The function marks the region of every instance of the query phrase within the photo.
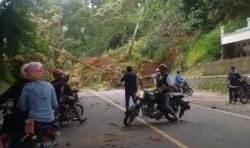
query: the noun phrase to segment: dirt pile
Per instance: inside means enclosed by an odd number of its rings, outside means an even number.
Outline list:
[[[127,66],[133,66],[136,70],[138,74],[140,77],[144,76],[148,76],[154,73],[155,73],[156,68],[158,67],[160,63],[154,63],[147,61],[135,61],[132,59],[130,59],[117,52],[113,52],[115,53],[108,54],[98,57],[92,57],[84,59],[81,61],[83,62],[90,66],[92,68],[87,68],[85,67],[80,63],[73,65],[71,73],[71,84],[78,88],[85,87],[89,87],[98,89],[103,88],[103,89],[110,88],[116,88],[121,86],[120,84],[120,80],[123,75],[125,72]],[[153,84],[153,81],[149,79],[150,80],[144,81],[146,85]]]
[[[87,68],[85,67],[81,64],[80,63],[73,65],[72,71],[70,72],[72,76],[71,83],[71,84],[76,86],[77,87],[81,87],[102,88],[106,88],[119,87],[120,85],[120,80],[121,76],[123,73],[125,68],[129,65],[130,65],[127,61],[123,61],[120,57],[116,57],[112,55],[112,57],[108,56],[94,57],[83,59],[83,62],[90,66],[92,68]]]

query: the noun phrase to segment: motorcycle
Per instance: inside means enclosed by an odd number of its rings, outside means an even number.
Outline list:
[[[76,115],[75,115],[73,110],[72,109],[72,105],[76,111],[77,111],[81,118],[84,114],[84,108],[82,104],[80,103],[79,98],[77,93],[80,91],[76,90],[73,90],[73,95],[71,96],[67,96],[63,97],[62,102],[60,104],[59,110],[60,110],[56,118],[57,121],[59,125],[57,126],[62,127],[66,124],[72,121],[76,121],[77,119]]]
[[[191,96],[193,94],[193,90],[189,85],[187,82],[188,81],[184,81],[182,86],[181,86],[183,93],[187,95],[187,96]]]
[[[11,130],[10,132],[8,127],[6,132],[5,126],[10,126],[13,124],[9,125],[9,123],[5,121],[5,122],[4,124],[4,120],[8,120],[12,113],[13,104],[13,100],[9,99],[10,100],[6,102],[0,106],[1,113],[0,114],[0,119],[3,119],[1,123],[0,124],[2,128],[0,134],[0,146],[4,147],[2,148],[7,148],[9,143],[9,140],[11,136]]]
[[[24,147],[31,148],[55,148],[56,146],[55,139],[58,137],[59,133],[58,131],[57,133],[57,129],[56,125],[53,124],[55,123],[42,123],[36,122],[30,119],[27,119],[25,123],[25,135],[21,140],[22,143]]]
[[[32,129],[35,127],[31,127],[31,125],[37,127],[33,130],[33,132],[25,132],[23,136],[20,140],[20,145],[22,145],[22,147],[31,148],[54,148],[55,146],[55,142],[54,142],[56,138],[59,134],[57,131],[57,127],[53,124],[37,123],[35,124],[25,124],[25,131],[26,131],[27,127],[28,127]],[[13,100],[9,99],[7,102],[0,106],[2,113],[1,113],[4,118],[5,122],[5,126],[9,126],[4,128],[13,128],[13,126],[20,126],[17,124],[13,123],[13,118],[18,115],[17,114],[13,114]],[[7,148],[10,143],[10,138],[11,140],[13,136],[12,134],[12,130],[8,131],[10,130],[5,131],[5,129],[2,130],[4,130],[0,137],[1,137],[2,142],[3,146]],[[18,128],[22,128],[24,127],[20,127]],[[20,124],[22,126],[24,125]]]
[[[241,81],[238,86],[228,85],[229,91],[230,94],[231,92],[229,99],[229,100],[230,105],[233,101],[235,104],[238,100],[243,104],[247,104],[250,98],[250,85],[248,84],[246,83],[248,82],[242,81]]]
[[[247,104],[249,102],[250,96],[250,85],[246,83],[243,85],[242,86],[242,93],[240,98],[240,102],[243,104]]]
[[[249,89],[247,87],[245,90],[241,84],[238,86],[228,85],[230,95],[229,96],[229,104],[232,104],[232,102],[235,103],[239,100],[242,104],[246,104],[248,101],[248,97],[249,99],[248,94],[250,92],[246,91]]]
[[[186,109],[190,109],[189,102],[181,103],[180,104],[180,100],[185,96],[181,93],[169,93],[165,94],[166,96],[169,100],[170,107],[172,108],[175,113],[170,112],[172,111],[167,110],[163,110],[160,106],[158,102],[158,101],[161,94],[158,90],[152,91],[142,90],[137,93],[135,105],[131,106],[125,114],[124,123],[125,126],[129,126],[139,114],[140,110],[142,111],[142,115],[152,119],[154,119],[158,120],[164,117],[170,122],[174,122],[178,121],[178,119],[176,115],[179,111],[179,117],[181,117]],[[179,109],[180,106],[180,111]]]

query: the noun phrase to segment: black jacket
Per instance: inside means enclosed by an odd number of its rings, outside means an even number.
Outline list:
[[[228,76],[229,84],[233,86],[238,86],[240,83],[240,79],[241,77],[239,73],[237,72],[230,72]]]
[[[128,93],[136,93],[138,89],[137,82],[138,77],[137,76],[134,72],[130,72],[126,73],[122,78],[121,81],[122,83],[124,80],[125,84],[125,92]]]
[[[29,81],[23,78],[19,78],[0,96],[0,104],[2,104],[9,100],[10,99],[14,99],[14,108],[16,108],[19,101],[19,99],[21,95],[22,90],[24,86],[24,85]]]
[[[61,102],[61,101],[60,99],[64,96],[72,96],[73,94],[73,92],[70,86],[67,82],[60,80],[55,80],[50,83],[53,85],[53,86],[55,90],[58,101]]]

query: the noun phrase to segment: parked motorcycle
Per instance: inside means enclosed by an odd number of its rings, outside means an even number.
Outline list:
[[[83,117],[84,113],[84,108],[82,104],[80,103],[79,98],[77,93],[79,92],[78,90],[74,90],[73,92],[73,96],[65,96],[60,104],[60,110],[56,118],[59,125],[59,127],[61,127],[68,123],[72,121],[76,121],[77,119],[77,118],[72,109],[72,105],[81,117]]]
[[[228,85],[229,91],[229,93],[232,93],[228,96],[230,96],[229,99],[229,103],[232,104],[230,103],[234,103],[238,102],[238,99],[242,104],[246,104],[248,101],[248,97],[249,99],[250,92],[248,92],[248,90],[249,88],[244,89],[242,85],[236,86]]]
[[[244,84],[246,85],[242,85],[242,92],[240,100],[242,104],[247,104],[249,102],[250,96],[250,85],[246,83]]]
[[[249,102],[250,96],[250,86],[245,80],[241,80],[238,86],[236,86],[228,85],[228,87],[231,91],[228,92],[231,93],[231,98],[229,98],[229,103],[231,104],[232,102],[236,103],[238,100],[243,104],[247,104]]]
[[[171,93],[165,94],[169,101],[171,108],[174,110],[175,114],[171,113],[171,111],[167,110],[162,110],[159,104],[157,103],[160,96],[161,95],[159,91],[152,91],[142,90],[144,91],[139,91],[137,94],[136,104],[129,108],[127,112],[126,113],[124,120],[124,124],[125,126],[129,126],[139,114],[140,108],[142,112],[142,115],[147,117],[150,118],[158,120],[164,117],[168,120],[172,122],[174,121],[174,122],[178,121],[178,119],[176,115],[179,111],[179,116],[181,117],[186,109],[191,109],[187,101],[183,104],[180,103],[180,101],[175,101],[181,99],[185,96],[181,93]]]

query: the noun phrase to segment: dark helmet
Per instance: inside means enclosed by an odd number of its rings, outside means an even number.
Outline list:
[[[180,71],[178,69],[176,73],[179,74],[180,74]]]
[[[55,69],[53,72],[53,76],[55,79],[59,79],[62,78],[63,74],[64,76],[64,71],[61,69]]]
[[[166,64],[162,64],[159,66],[159,70],[168,70],[168,68]]]

